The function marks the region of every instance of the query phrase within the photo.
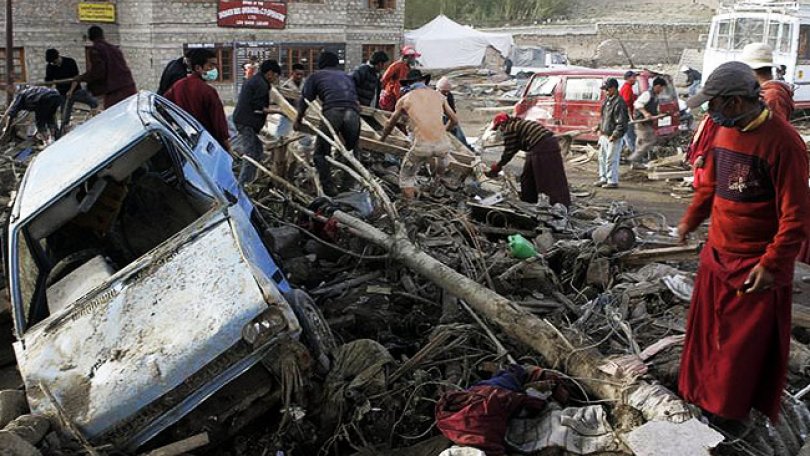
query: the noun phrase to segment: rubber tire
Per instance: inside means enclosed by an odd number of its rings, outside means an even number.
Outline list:
[[[317,363],[319,373],[325,374],[331,367],[331,356],[337,347],[334,336],[322,313],[313,300],[304,290],[294,289],[287,294],[286,298],[293,309],[302,329],[301,340],[310,351],[313,358]]]

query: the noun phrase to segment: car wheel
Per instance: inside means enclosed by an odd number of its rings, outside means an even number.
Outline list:
[[[327,373],[331,366],[330,356],[336,348],[334,336],[322,313],[313,300],[307,293],[299,289],[294,289],[286,296],[298,319],[302,329],[302,340],[307,347],[318,364],[321,373]]]

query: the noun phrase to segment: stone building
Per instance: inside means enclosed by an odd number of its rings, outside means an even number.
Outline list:
[[[285,2],[186,0],[15,0],[14,7],[15,71],[21,81],[35,82],[43,79],[45,68],[44,54],[47,48],[55,47],[63,54],[75,58],[83,70],[85,61],[84,36],[88,27],[94,23],[79,20],[79,4],[114,4],[116,12],[115,23],[96,23],[104,28],[108,40],[121,46],[140,89],[156,90],[162,70],[169,61],[177,58],[189,47],[208,47],[215,50],[220,60],[220,80],[216,85],[225,101],[233,100],[242,80],[242,66],[250,56],[279,59],[285,73],[293,63],[302,62],[310,71],[319,52],[327,48],[340,54],[347,69],[358,65],[377,48],[392,53],[398,48],[403,32],[405,0],[288,0],[286,19],[282,29],[228,27],[218,26],[218,13],[222,4],[242,4],[252,6]],[[0,24],[5,22],[4,12],[0,10]],[[4,58],[5,50],[0,48],[0,58]]]

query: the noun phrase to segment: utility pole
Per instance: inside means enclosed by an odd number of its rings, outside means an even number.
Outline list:
[[[9,89],[14,83],[14,63],[13,59],[14,55],[13,50],[13,33],[12,0],[6,0],[6,11],[5,15],[6,23],[6,36],[5,59],[6,83],[7,92],[6,99],[6,106],[10,106],[12,101],[12,96]]]

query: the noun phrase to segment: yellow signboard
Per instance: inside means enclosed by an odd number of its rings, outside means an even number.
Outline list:
[[[78,2],[78,17],[80,22],[103,23],[116,23],[116,13],[115,4],[111,3]]]

